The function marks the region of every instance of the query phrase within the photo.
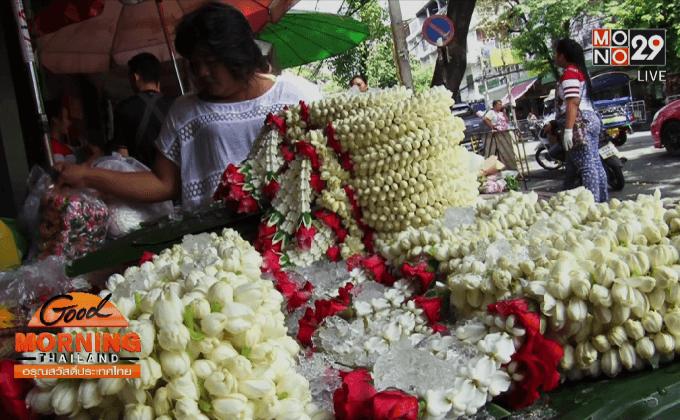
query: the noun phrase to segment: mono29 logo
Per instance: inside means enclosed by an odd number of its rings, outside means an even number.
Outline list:
[[[666,29],[593,29],[593,66],[666,66]]]

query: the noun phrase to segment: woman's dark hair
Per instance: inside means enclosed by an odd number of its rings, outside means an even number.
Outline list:
[[[47,117],[49,125],[51,123],[53,118],[62,119],[62,109],[64,106],[62,99],[51,99],[53,100],[48,100],[44,102],[44,106],[45,114]]]
[[[357,78],[361,79],[364,83],[365,84],[367,85],[367,81],[365,77],[362,75],[358,74],[351,77],[349,83],[349,87],[352,87],[353,85],[354,80]]]
[[[492,108],[495,107],[496,104],[501,103],[503,102],[500,100],[494,100],[492,103]]]
[[[585,62],[585,58],[582,46],[577,42],[571,39],[565,38],[558,41],[556,47],[556,51],[565,56],[566,61],[577,66],[585,77],[588,95],[592,95],[592,83]]]
[[[266,60],[254,39],[250,23],[240,10],[228,4],[217,2],[208,2],[192,12],[184,16],[176,28],[175,47],[179,54],[189,59],[197,48],[205,49],[217,55],[219,59],[227,68],[230,74],[235,80],[243,82],[248,81],[255,72],[267,67]]]
[[[127,62],[129,73],[137,74],[146,82],[159,82],[161,74],[161,64],[158,58],[154,55],[148,52],[144,52],[136,55]]]

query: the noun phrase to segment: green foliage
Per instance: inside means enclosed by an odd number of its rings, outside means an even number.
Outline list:
[[[481,28],[487,33],[504,43],[510,44],[514,52],[522,56],[528,54],[533,60],[524,61],[524,68],[528,71],[533,71],[542,76],[551,73],[556,76],[557,70],[553,62],[554,54],[552,44],[560,39],[570,37],[570,27],[578,21],[583,22],[587,16],[597,16],[601,14],[604,8],[604,4],[613,0],[594,1],[590,0],[573,0],[569,1],[555,0],[484,0],[480,2],[487,7],[500,8],[501,13],[499,18],[489,19],[482,22]],[[509,32],[519,33],[517,37],[510,37]]]
[[[359,8],[355,18],[367,25],[369,30],[368,39],[356,47],[339,55],[332,60],[331,65],[333,72],[333,78],[337,85],[348,88],[351,77],[358,74],[365,74],[370,87],[381,85],[368,74],[370,57],[376,46],[381,47],[377,54],[384,55],[385,44],[391,41],[391,32],[388,23],[388,17],[387,13],[376,0],[348,0],[348,10],[355,10]],[[387,79],[381,79],[381,83],[387,83]]]
[[[424,91],[430,88],[431,83],[435,67],[434,64],[427,66],[422,66],[418,60],[411,60],[411,66],[415,93],[419,93]]]
[[[612,28],[636,28],[640,29],[653,28],[666,29],[666,38],[667,68],[670,74],[680,69],[680,29],[680,14],[677,1],[651,0],[624,0],[618,1],[608,0],[605,6],[606,14],[614,17],[616,22],[606,26]]]

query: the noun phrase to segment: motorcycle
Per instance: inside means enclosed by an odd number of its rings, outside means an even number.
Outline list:
[[[599,154],[606,173],[609,186],[615,191],[619,191],[623,189],[625,185],[625,180],[622,168],[628,159],[618,156],[618,150],[606,134],[602,133],[600,137],[599,148]],[[536,149],[535,157],[538,164],[545,169],[550,170],[555,170],[564,166],[566,161],[566,153],[561,146],[551,145],[547,135],[542,129],[538,137],[541,143]],[[572,188],[582,185],[580,173],[576,178],[575,183]],[[561,144],[561,130],[555,134],[558,140],[557,144]]]
[[[623,146],[626,142],[628,134],[633,134],[632,124],[634,120],[632,113],[624,105],[630,98],[619,98],[619,99],[595,101],[594,105],[602,120],[604,135],[617,147]]]

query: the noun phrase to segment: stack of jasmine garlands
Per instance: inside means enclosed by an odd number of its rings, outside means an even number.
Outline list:
[[[450,114],[451,93],[441,86],[416,95],[402,86],[378,92],[351,96],[343,95],[309,104],[301,103],[268,118],[265,129],[257,140],[250,158],[241,165],[228,167],[214,198],[239,203],[240,211],[247,212],[260,206],[267,209],[257,246],[262,252],[273,251],[282,257],[273,266],[289,263],[304,266],[327,255],[334,260],[372,252],[373,238],[400,232],[408,227],[422,227],[442,216],[447,207],[467,205],[478,197],[475,174],[469,170],[468,152],[458,144],[463,138],[464,125],[461,119]]]
[[[108,332],[136,332],[141,338],[141,353],[120,355],[140,357],[141,379],[108,378],[104,379],[37,380],[37,386],[28,394],[27,403],[40,413],[66,415],[71,419],[146,420],[306,419],[323,417],[312,403],[308,382],[293,370],[299,346],[287,333],[281,308],[283,298],[270,281],[260,278],[261,256],[233,230],[225,230],[221,236],[214,234],[185,237],[183,244],[166,250],[141,266],[128,268],[124,276],[113,275],[101,295],[113,294],[111,301],[129,321],[129,327]]]
[[[538,201],[536,194],[511,193],[504,197],[477,204],[473,223],[451,230],[436,224],[420,231],[410,230],[402,233],[389,242],[380,242],[377,246],[380,252],[396,264],[415,258],[423,252],[429,252],[439,262],[438,269],[446,278],[451,294],[451,303],[463,317],[479,317],[486,320],[487,305],[516,296],[533,298],[541,314],[541,330],[547,337],[557,340],[565,351],[559,365],[566,377],[576,380],[585,376],[616,375],[623,370],[639,370],[649,364],[656,366],[661,361],[674,359],[674,353],[680,353],[680,207],[665,209],[658,190],[654,196],[639,196],[635,202],[612,199],[610,203],[594,204],[592,194],[582,188],[562,193],[548,201]]]

